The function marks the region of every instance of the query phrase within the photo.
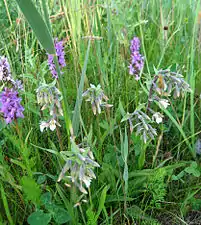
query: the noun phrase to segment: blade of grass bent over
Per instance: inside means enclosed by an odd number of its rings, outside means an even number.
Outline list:
[[[44,21],[31,0],[16,0],[17,3],[28,22],[29,23],[37,38],[45,50],[50,54],[55,54],[54,43],[48,28]]]

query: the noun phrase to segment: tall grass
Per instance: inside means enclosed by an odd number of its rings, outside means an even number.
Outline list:
[[[0,224],[34,224],[37,217],[46,224],[63,224],[85,224],[89,225],[102,224],[165,224],[165,217],[172,224],[188,224],[188,214],[201,208],[200,195],[200,131],[200,89],[199,84],[201,52],[199,46],[199,22],[200,0],[185,0],[159,1],[155,0],[125,1],[60,0],[56,1],[0,0],[2,11],[0,18],[0,55],[5,55],[9,60],[14,78],[22,80],[24,85],[23,100],[25,118],[9,125],[4,124],[4,119],[0,117],[0,186],[1,190],[0,209]],[[127,112],[131,112],[147,103],[151,82],[157,70],[169,68],[174,72],[179,71],[190,85],[192,91],[180,99],[169,98],[171,105],[166,109],[162,109],[163,123],[156,127],[158,135],[155,139],[144,144],[140,137],[134,133],[130,133],[128,122],[121,122]],[[56,85],[63,95],[62,106],[65,115],[60,118],[61,127],[56,131],[40,132],[39,124],[43,116],[37,103],[36,90],[44,79],[47,83],[52,83],[52,77],[47,64],[47,53],[55,55],[54,42],[55,37],[65,42],[65,57],[67,65],[61,76],[57,57],[54,58],[59,78]],[[96,179],[92,181],[87,195],[83,194],[72,183],[70,187],[57,180],[66,160],[66,154],[71,151],[73,139],[76,144],[87,141],[100,167],[95,169]],[[113,107],[104,109],[98,116],[94,116],[89,102],[84,101],[82,94],[91,84],[100,85]],[[144,57],[145,62],[140,81],[136,81],[129,73],[130,53],[130,41],[135,36],[139,37],[141,44],[141,53]]]

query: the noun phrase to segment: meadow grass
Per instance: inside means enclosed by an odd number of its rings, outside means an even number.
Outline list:
[[[194,224],[201,220],[199,212],[201,207],[200,188],[201,112],[200,98],[201,90],[200,80],[201,36],[200,0],[172,0],[168,1],[154,0],[126,1],[100,0],[49,0],[33,1],[35,12],[29,1],[11,0],[0,0],[1,13],[0,18],[0,56],[6,56],[10,64],[13,77],[22,80],[24,91],[20,92],[24,113],[24,119],[18,119],[7,126],[2,113],[0,116],[0,224],[40,224],[85,224],[89,225],[102,224],[114,225],[127,224],[189,224],[190,220]],[[160,112],[163,116],[163,122],[152,126],[158,131],[155,138],[144,143],[140,135],[135,132],[131,133],[126,113],[138,112],[146,107],[149,100],[151,84],[158,71],[168,69],[176,74],[181,73],[192,90],[177,98],[167,97],[170,104],[167,108],[161,108]],[[63,96],[61,102],[64,115],[57,118],[61,126],[52,131],[48,128],[45,132],[40,132],[40,121],[49,116],[48,112],[42,110],[38,103],[36,90],[45,82],[49,84],[54,80],[49,70],[47,62],[47,53],[56,55],[52,39],[56,37],[64,42],[66,67],[60,71],[58,59],[54,55],[54,62],[60,78],[54,83]],[[61,170],[69,159],[75,160],[77,166],[81,165],[82,161],[91,160],[93,157],[76,159],[75,155],[79,148],[90,148],[94,156],[94,172],[96,176],[85,194],[72,182],[68,182]],[[129,74],[130,54],[130,41],[134,36],[139,38],[141,45],[140,51],[144,58],[144,65],[139,82]],[[91,85],[101,85],[102,90],[109,100],[106,102],[113,107],[101,108],[101,114],[94,115],[90,104],[82,95]],[[152,109],[156,112],[159,108],[157,104]],[[2,84],[0,91],[4,90],[5,84]],[[61,175],[61,181],[57,181]]]

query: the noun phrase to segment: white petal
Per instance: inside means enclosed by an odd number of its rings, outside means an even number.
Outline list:
[[[45,128],[46,128],[50,125],[46,122],[44,121],[42,121],[40,125],[40,131],[43,132]]]
[[[54,131],[56,128],[56,122],[53,118],[51,121],[50,119],[49,125],[51,126],[49,126],[51,131]]]
[[[169,105],[170,105],[168,101],[169,100],[164,99],[160,99],[159,101],[160,105],[166,109],[168,106]]]
[[[153,114],[152,119],[153,119],[157,122],[155,123],[159,123],[158,124],[162,122],[163,118],[163,115],[158,112],[157,112]]]

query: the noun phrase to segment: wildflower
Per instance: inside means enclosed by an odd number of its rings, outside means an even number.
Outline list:
[[[21,98],[18,97],[18,92],[13,89],[11,89],[5,88],[3,92],[1,93],[0,98],[0,112],[3,113],[4,118],[7,124],[11,123],[14,119],[20,118],[24,118],[24,117],[23,113],[24,109],[21,104]]]
[[[85,101],[90,101],[92,106],[92,110],[95,116],[98,112],[99,115],[101,112],[101,107],[104,107],[109,108],[113,106],[113,105],[107,103],[108,99],[109,100],[107,96],[106,96],[101,88],[101,87],[99,84],[96,88],[96,86],[92,84],[90,84],[90,88],[87,89],[82,95],[83,97],[88,96],[88,99]],[[104,100],[106,101],[103,101]]]
[[[56,124],[58,126],[62,126],[53,118],[49,120],[49,122],[42,121],[40,124],[40,131],[43,132],[44,130],[45,129],[50,128],[51,131],[54,131],[56,128]]]
[[[54,56],[50,54],[48,54],[48,62],[49,68],[52,74],[53,78],[54,78],[58,79],[58,75],[56,69],[56,67],[54,63]]]
[[[93,171],[94,167],[100,167],[100,165],[96,162],[94,160],[93,154],[89,147],[82,147],[82,143],[81,145],[77,145],[74,141],[75,140],[71,139],[71,151],[61,153],[64,154],[64,158],[66,162],[59,176],[58,181],[59,182],[63,179],[65,178],[70,179],[71,182],[75,184],[83,194],[87,194],[85,187],[89,189],[92,179],[96,179],[96,177]],[[65,175],[67,171],[70,171],[70,176],[65,176]]]
[[[129,66],[129,74],[131,75],[135,75],[135,79],[138,80],[140,79],[140,73],[143,68],[144,64],[144,59],[141,55],[139,51],[140,49],[140,41],[138,37],[134,37],[131,41],[130,52],[131,50],[131,62]]]
[[[10,66],[6,57],[1,57],[0,60],[0,81],[4,81],[6,82],[12,80],[10,68]]]
[[[49,123],[49,127],[51,131],[54,131],[56,129],[56,125],[60,126],[60,125],[55,119],[51,119]]]
[[[159,99],[159,102],[160,106],[165,108],[165,109],[170,105],[168,101],[169,100],[164,99]]]
[[[45,128],[48,128],[49,127],[49,123],[44,121],[43,120],[40,124],[40,131],[43,132]]]
[[[134,52],[139,51],[140,47],[140,41],[138,37],[134,37],[131,41],[131,45],[130,48],[131,52]]]
[[[55,111],[54,108],[57,108],[60,114],[60,115],[64,115],[63,114],[61,106],[61,102],[62,98],[61,92],[55,87],[56,82],[55,81],[49,84],[45,84],[47,83],[42,84],[36,89],[37,97],[37,101],[40,106],[41,106],[41,110],[46,110],[44,109],[49,108],[52,113],[51,115],[53,115]]]
[[[184,96],[184,93],[192,91],[189,84],[185,81],[183,75],[180,74],[176,72],[172,72],[168,69],[164,70],[161,70],[157,71],[158,74],[154,79],[153,87],[158,94],[161,95],[168,96],[173,92],[174,92],[173,95],[174,98],[179,98],[181,95]]]
[[[57,39],[55,39],[55,43],[56,55],[57,55],[59,64],[61,68],[65,67],[66,66],[65,59],[65,55],[64,50],[63,41],[59,41],[58,43]]]
[[[56,55],[58,59],[58,61],[60,68],[61,69],[66,66],[65,59],[65,55],[64,50],[63,41],[58,41],[57,37],[54,41],[55,51],[56,49]],[[52,74],[53,78],[59,79],[58,78],[58,74],[56,70],[56,65],[54,63],[54,56],[52,54],[48,54],[48,62],[49,68]]]
[[[40,124],[40,129],[42,133],[44,130],[44,129],[50,128],[51,131],[54,131],[56,128],[56,126],[61,126],[57,121],[58,116],[63,116],[63,112],[61,104],[62,96],[60,91],[55,87],[56,83],[56,81],[55,79],[52,83],[48,84],[44,83],[39,86],[36,91],[37,95],[37,101],[40,106],[42,111],[46,109],[50,110],[49,111],[50,118],[48,122],[44,121],[43,120]]]
[[[163,120],[163,115],[161,113],[157,112],[153,114],[152,119],[153,119],[157,122],[155,123],[159,123],[157,124],[161,123]]]
[[[152,122],[149,116],[141,111],[142,110],[136,110],[132,113],[128,113],[122,118],[121,122],[128,120],[130,126],[130,130],[132,134],[134,128],[136,128],[137,129],[136,134],[139,135],[140,133],[142,140],[143,138],[144,143],[146,143],[148,139],[152,138],[151,139],[153,140],[157,134],[156,131],[157,130],[153,128],[151,124]],[[133,127],[133,121],[135,121],[135,125]]]

